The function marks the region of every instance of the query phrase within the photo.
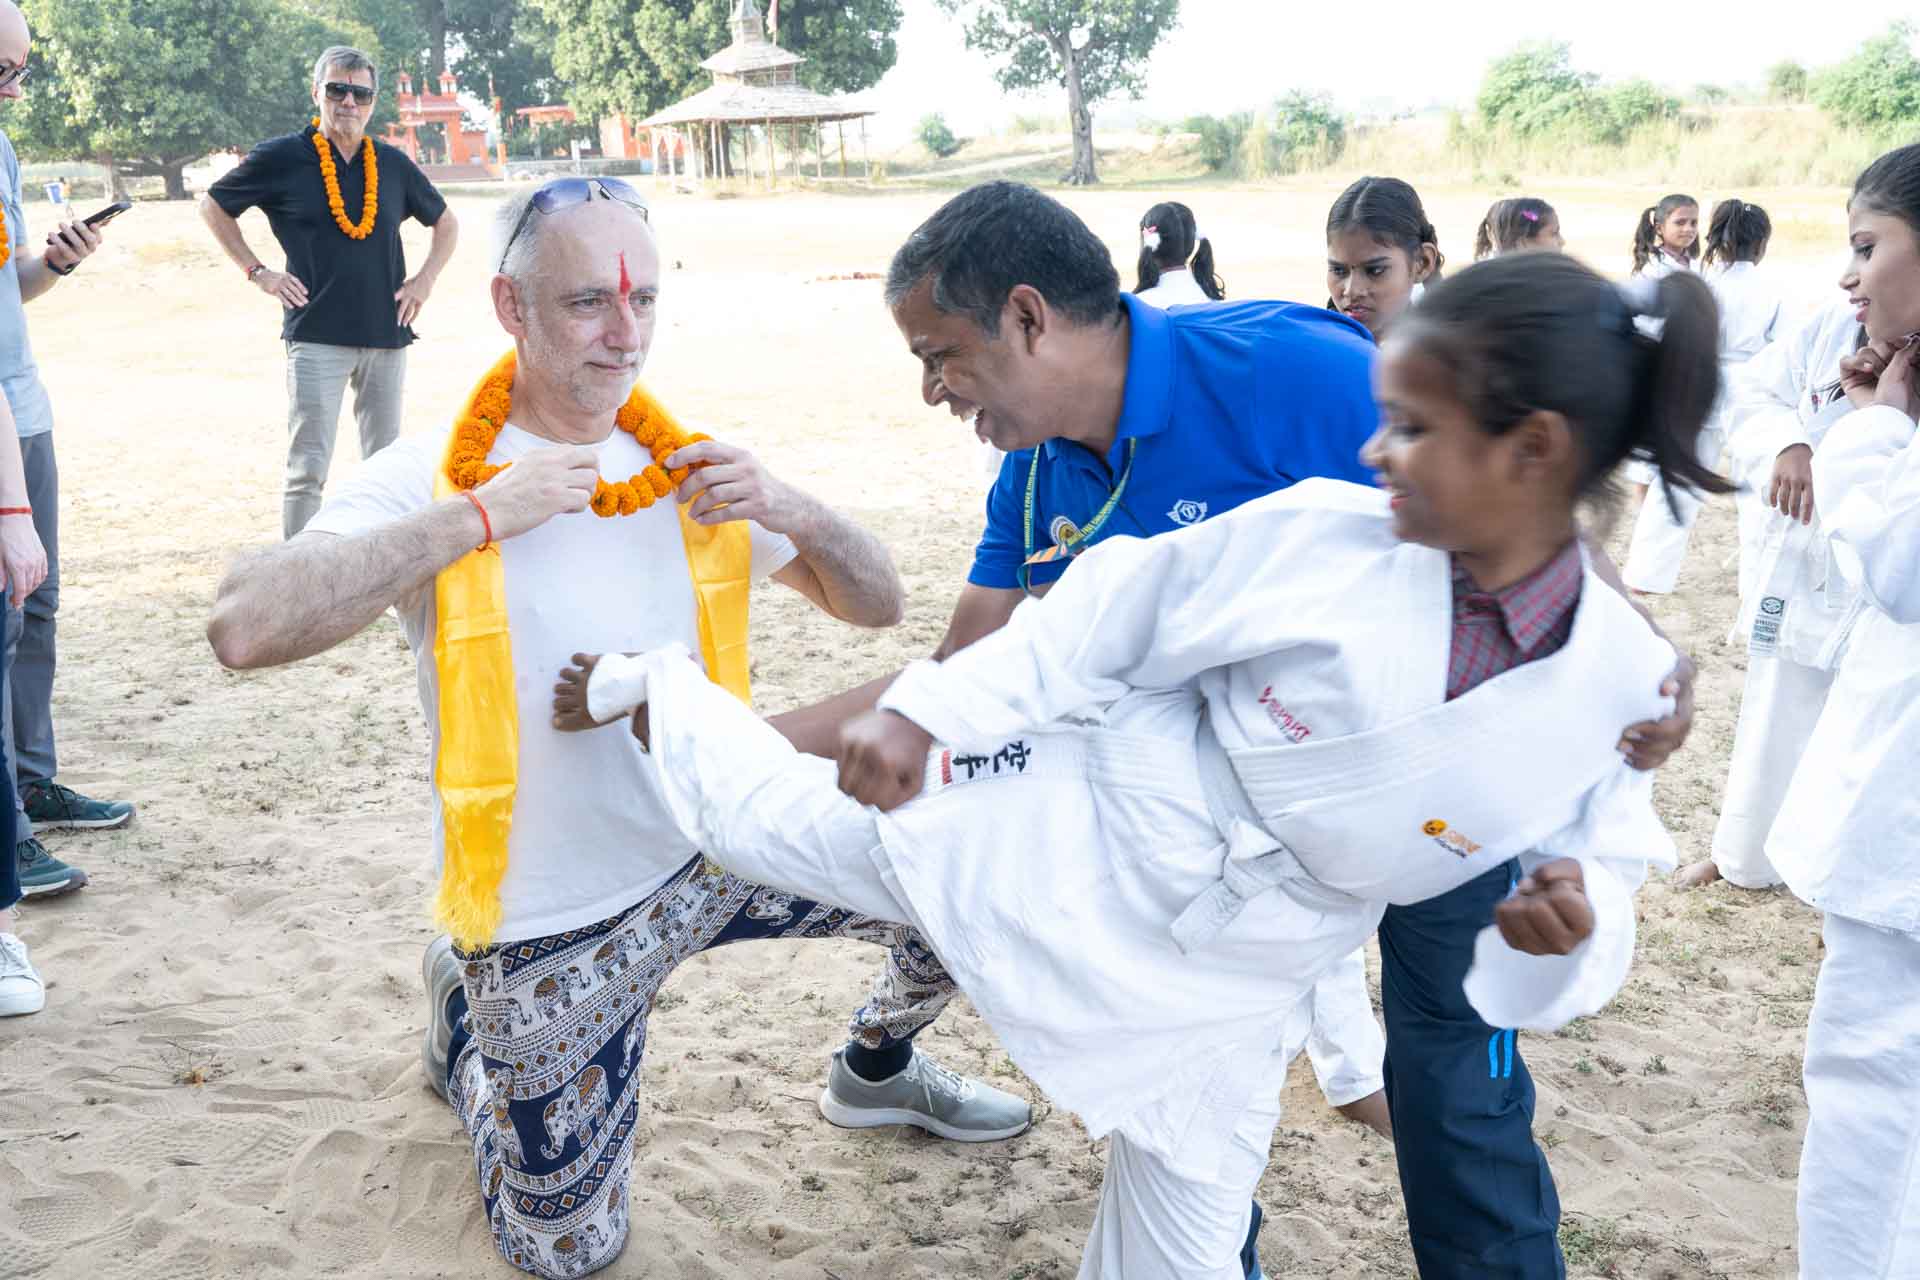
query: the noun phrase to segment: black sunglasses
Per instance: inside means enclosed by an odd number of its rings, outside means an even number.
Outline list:
[[[24,62],[0,72],[0,90],[12,87],[21,83],[29,76],[31,68]]]
[[[344,102],[350,94],[357,105],[366,106],[373,101],[375,94],[374,87],[359,84],[329,81],[322,86],[328,100],[337,103]]]
[[[570,177],[550,181],[535,191],[529,204],[517,222],[503,249],[498,270],[502,271],[512,248],[534,212],[547,215],[590,202],[596,191],[602,196],[636,210],[644,220],[650,220],[648,208],[643,197],[631,184],[614,177],[594,178]]]

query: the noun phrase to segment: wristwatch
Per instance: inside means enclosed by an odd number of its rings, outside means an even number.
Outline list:
[[[256,275],[269,269],[265,263],[257,263],[245,270],[245,278],[250,284]]]

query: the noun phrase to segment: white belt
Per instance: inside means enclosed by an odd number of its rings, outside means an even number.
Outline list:
[[[1227,842],[1220,880],[1190,902],[1169,928],[1181,952],[1190,954],[1207,946],[1238,916],[1251,899],[1289,881],[1313,880],[1286,844],[1265,830],[1207,716],[1203,714],[1196,740],[1201,786],[1212,820]]]

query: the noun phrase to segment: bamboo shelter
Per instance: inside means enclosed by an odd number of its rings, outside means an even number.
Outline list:
[[[778,163],[776,138],[784,132],[790,173],[801,173],[802,128],[811,126],[816,177],[826,177],[825,128],[831,124],[836,130],[840,177],[848,176],[845,122],[859,121],[860,158],[866,178],[872,179],[864,119],[873,113],[842,97],[819,93],[797,82],[796,69],[806,59],[779,46],[769,34],[756,0],[737,0],[731,18],[733,43],[700,64],[713,75],[713,85],[641,122],[653,131],[656,181],[672,170],[671,160],[659,154],[670,130],[684,137],[680,174],[691,162],[695,181],[730,176],[734,140],[740,140],[746,178],[751,182],[763,171],[765,184],[771,190]]]

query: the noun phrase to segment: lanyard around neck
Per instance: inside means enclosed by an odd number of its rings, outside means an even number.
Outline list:
[[[1035,524],[1035,496],[1043,446],[1036,446],[1031,459],[1024,498],[1024,559],[1018,574],[1021,589],[1031,595],[1031,567],[1065,557],[1077,556],[1091,544],[1116,509],[1127,487],[1133,469],[1138,440],[1131,437],[1127,442],[1127,452],[1122,474],[1101,508],[1084,527],[1071,530],[1048,547],[1036,553]]]

